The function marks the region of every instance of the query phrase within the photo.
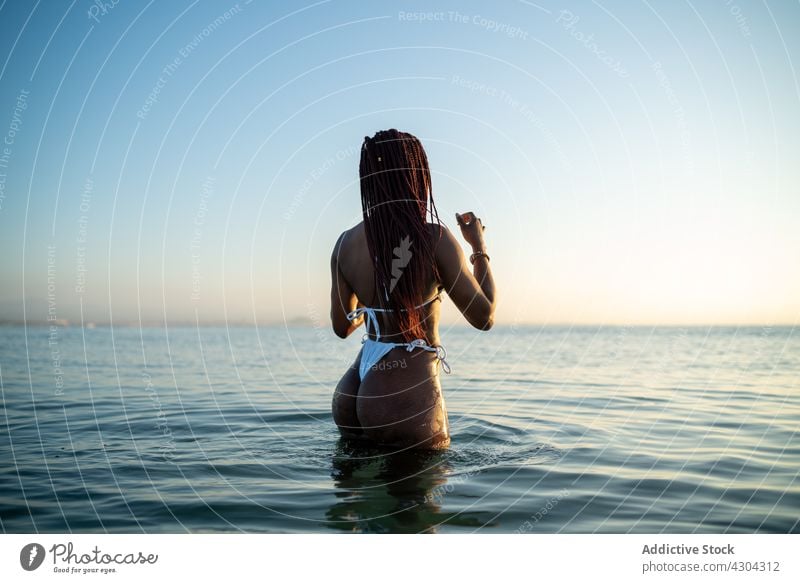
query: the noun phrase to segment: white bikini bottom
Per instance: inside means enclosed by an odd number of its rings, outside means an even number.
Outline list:
[[[434,352],[444,371],[448,374],[450,373],[450,367],[446,360],[446,352],[443,346],[434,346],[428,345],[424,339],[416,339],[410,342],[404,343],[398,343],[377,341],[366,337],[363,341],[363,345],[359,370],[359,374],[362,381],[370,370],[390,351],[397,347],[405,347],[408,353],[418,348],[430,352]]]

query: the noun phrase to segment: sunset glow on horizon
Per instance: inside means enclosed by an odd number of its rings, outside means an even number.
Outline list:
[[[800,315],[800,92],[796,62],[800,54],[800,5],[728,3],[635,4],[617,0],[603,3],[441,2],[435,6],[325,1],[303,5],[170,3],[158,7],[119,3],[108,9],[13,3],[0,7],[3,53],[0,128],[0,322],[98,322],[299,323],[327,326],[331,251],[338,234],[361,220],[357,161],[362,137],[392,127],[417,135],[426,147],[433,175],[434,196],[443,222],[455,230],[454,213],[472,210],[483,219],[499,300],[497,324],[708,325],[795,325]],[[451,301],[444,302],[444,324],[461,321]]]

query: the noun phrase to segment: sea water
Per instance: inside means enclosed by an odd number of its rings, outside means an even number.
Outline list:
[[[0,426],[0,525],[4,532],[450,532],[589,533],[800,532],[800,393],[800,334],[790,327],[497,327],[486,333],[459,327],[441,328],[453,374],[442,376],[453,441],[448,451],[427,453],[358,448],[340,440],[329,409],[333,388],[358,351],[358,337],[340,341],[327,330],[308,327],[40,327],[0,326]]]

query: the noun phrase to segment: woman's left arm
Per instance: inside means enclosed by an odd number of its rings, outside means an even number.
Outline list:
[[[351,287],[342,274],[338,262],[342,241],[344,237],[344,232],[337,241],[334,247],[331,258],[331,320],[333,329],[336,335],[341,338],[346,338],[363,323],[363,315],[351,322],[347,318],[347,314],[356,309],[358,305],[357,297]]]

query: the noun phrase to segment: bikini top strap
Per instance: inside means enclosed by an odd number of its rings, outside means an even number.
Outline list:
[[[376,312],[390,312],[394,310],[364,306],[357,308],[346,315],[348,321],[353,321],[363,314],[366,315],[365,329],[368,334],[371,325],[376,337],[376,341],[380,339],[380,329]],[[441,291],[437,290],[437,294],[430,299],[415,307],[417,309],[441,299]]]
[[[415,309],[419,309],[427,305],[432,303],[437,300],[441,300],[441,292],[437,291],[436,295],[421,304],[415,306]],[[375,307],[368,308],[375,312],[392,312],[395,310],[382,308]]]
[[[423,307],[426,305],[433,303],[434,301],[441,300],[441,290],[437,288],[437,292],[433,297],[416,307],[416,309]]]
[[[347,314],[347,319],[352,322],[363,314],[366,314],[365,329],[369,334],[369,327],[371,324],[378,341],[380,338],[380,330],[377,317],[375,313],[376,309],[370,307],[362,306]]]

